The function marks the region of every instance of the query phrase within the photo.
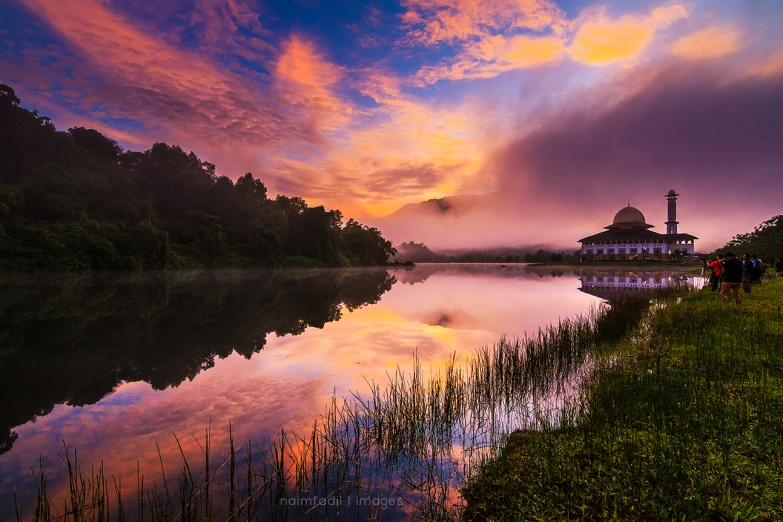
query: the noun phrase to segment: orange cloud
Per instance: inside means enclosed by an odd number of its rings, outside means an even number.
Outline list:
[[[326,130],[337,130],[347,122],[347,118],[353,111],[352,105],[342,101],[335,91],[336,84],[342,79],[342,69],[331,62],[316,48],[315,44],[299,36],[293,36],[282,44],[282,51],[275,66],[275,77],[278,82],[278,88],[285,97],[299,105],[307,105],[310,124],[319,129]]]
[[[42,0],[22,0],[27,7],[41,16],[57,30],[88,59],[97,64],[116,70],[128,80],[153,86],[192,90],[199,94],[212,93],[225,87],[222,76],[197,55],[190,55],[165,44],[162,40],[143,33],[106,8],[105,3],[94,0],[64,0],[56,2],[49,2]]]
[[[783,74],[783,50],[764,59],[750,70],[749,75],[754,76],[769,76]]]
[[[683,37],[674,42],[672,49],[675,55],[690,59],[704,59],[715,58],[734,53],[740,49],[740,32],[730,27],[711,27]]]
[[[467,46],[459,57],[451,65],[425,66],[417,73],[416,80],[419,85],[431,84],[443,79],[457,80],[481,78],[491,78],[510,70],[535,67],[554,63],[562,57],[565,44],[559,37],[518,35],[507,38],[501,35],[493,35]]]
[[[152,30],[143,30],[112,10],[108,4],[99,0],[21,0],[25,6],[42,18],[56,31],[61,34],[66,45],[81,58],[79,66],[93,76],[99,76],[102,80],[81,85],[85,92],[91,92],[111,109],[111,116],[129,118],[144,122],[145,126],[165,126],[170,137],[188,146],[199,145],[202,152],[260,144],[270,146],[293,142],[315,143],[319,141],[318,129],[313,128],[307,117],[309,107],[302,105],[292,106],[280,97],[213,63],[203,55],[174,47],[160,34]]]
[[[72,59],[57,48],[48,52],[58,55],[27,57],[19,75],[25,78],[25,85],[38,85],[43,94],[63,89],[46,62],[68,63],[62,84],[73,82],[69,77],[98,79],[73,85],[80,95],[67,98],[98,118],[127,118],[143,123],[145,130],[120,135],[99,123],[80,123],[105,130],[122,141],[147,147],[155,140],[174,142],[197,151],[204,158],[217,164],[221,174],[233,176],[240,172],[264,170],[282,158],[302,158],[323,153],[333,142],[332,134],[341,132],[352,125],[354,107],[335,94],[343,70],[329,62],[314,44],[300,37],[292,37],[285,41],[273,59],[263,60],[274,76],[236,74],[220,56],[225,49],[208,52],[203,45],[196,51],[173,46],[168,36],[121,15],[102,0],[20,0],[62,36],[64,44],[79,59]],[[213,31],[216,42],[223,42],[217,35],[226,34],[229,48],[237,41],[229,38],[238,27],[260,33],[263,29],[253,13],[242,10],[239,0],[199,0],[194,18],[203,40]],[[212,13],[223,13],[208,31],[198,17]],[[100,116],[94,111],[97,103],[102,107]],[[310,190],[296,195],[311,196]],[[270,190],[281,190],[270,183]]]
[[[686,4],[670,3],[651,8],[646,14],[630,14],[615,20],[607,16],[605,7],[585,9],[577,19],[568,22],[560,11],[545,9],[545,3],[530,2],[515,6],[502,2],[493,7],[503,12],[495,23],[482,23],[483,17],[489,8],[477,12],[479,5],[473,1],[450,8],[423,10],[430,18],[418,17],[412,33],[415,39],[426,44],[443,41],[450,42],[461,41],[462,48],[454,59],[437,65],[422,67],[415,76],[416,85],[423,86],[445,79],[458,80],[493,77],[510,70],[538,67],[558,62],[566,53],[577,61],[591,65],[604,65],[612,62],[633,60],[650,45],[657,30],[667,27],[677,20],[688,17],[689,8]],[[531,10],[538,13],[545,11],[550,15],[532,17],[540,23],[528,28],[550,31],[548,35],[515,34],[520,25],[514,21]],[[427,6],[446,4],[445,0],[440,2],[426,1]],[[488,29],[502,33],[493,35]],[[451,31],[440,31],[451,26]]]
[[[418,196],[433,197],[457,189],[463,179],[474,172],[482,155],[480,141],[477,136],[480,119],[469,103],[454,105],[432,106],[401,91],[399,79],[393,76],[376,73],[363,81],[358,87],[362,93],[373,98],[379,106],[375,120],[353,134],[348,147],[349,155],[373,160],[370,164],[374,175],[387,179],[390,172],[404,173],[412,164],[420,168],[428,163],[439,172],[447,172],[449,176],[439,176],[440,182],[432,185]],[[374,194],[374,198],[391,199],[381,194]],[[365,183],[372,184],[372,175]]]
[[[647,15],[626,15],[616,20],[608,17],[603,8],[585,10],[575,22],[577,29],[568,51],[572,58],[580,62],[593,65],[605,65],[613,62],[634,60],[646,49],[651,42],[657,30],[665,28],[677,20],[689,17],[689,7],[683,4],[671,3],[651,9]]]
[[[275,184],[294,194],[302,194],[328,206],[339,206],[348,216],[386,215],[404,204],[455,192],[476,173],[482,158],[480,128],[482,120],[468,102],[456,105],[434,105],[403,92],[400,79],[392,74],[375,71],[362,71],[361,78],[353,80],[351,86],[375,101],[376,107],[359,111],[355,109],[331,132],[326,154],[319,159],[310,158],[302,160],[285,157],[278,158],[271,176]]]
[[[599,65],[619,60],[629,60],[635,58],[647,45],[653,36],[654,30],[642,24],[636,23],[609,22],[611,23],[589,23],[580,28],[573,45],[569,49],[570,55],[576,60],[595,65]]]
[[[321,90],[336,83],[341,78],[340,69],[327,61],[318,53],[313,44],[295,36],[283,44],[282,52],[276,67],[276,76],[280,79],[294,82],[315,90]]]
[[[562,12],[554,1],[548,0],[406,0],[403,4],[407,9],[403,16],[403,24],[409,28],[409,37],[416,42],[431,45],[454,42],[488,34],[490,30],[519,29],[542,30],[553,25],[562,18]]]

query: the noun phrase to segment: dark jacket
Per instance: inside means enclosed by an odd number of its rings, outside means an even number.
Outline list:
[[[735,257],[724,260],[724,268],[723,281],[729,283],[738,283],[742,282],[743,270],[743,262]]]
[[[776,272],[783,272],[783,259],[782,259],[778,261],[775,266],[776,270]]]

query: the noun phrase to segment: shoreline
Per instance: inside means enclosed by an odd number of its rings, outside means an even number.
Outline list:
[[[676,267],[684,270],[695,269],[701,270],[703,264],[699,263],[688,263],[664,261],[628,261],[624,262],[620,261],[586,261],[582,262],[547,262],[529,263],[528,266],[548,266],[571,267],[575,268],[584,267],[597,267],[618,268],[616,267],[628,268],[654,266]]]
[[[724,305],[719,296],[705,289],[651,311],[647,326],[608,350],[610,361],[591,380],[581,404],[587,413],[544,431],[513,432],[499,456],[485,465],[461,491],[467,501],[466,520],[524,519],[529,520],[576,519],[668,520],[673,519],[754,519],[773,520],[783,518],[783,449],[778,445],[783,435],[783,412],[783,323],[780,305],[783,300],[783,280],[767,280],[743,297],[743,306]]]

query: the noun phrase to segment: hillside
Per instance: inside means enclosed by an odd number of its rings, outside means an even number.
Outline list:
[[[462,216],[481,209],[496,195],[488,194],[486,195],[475,195],[449,196],[441,198],[428,200],[418,203],[413,203],[405,205],[385,218],[392,221],[398,219],[402,219],[410,217],[421,217],[422,215],[441,216]]]
[[[269,199],[265,184],[248,172],[235,181],[217,174],[215,166],[178,147],[157,142],[145,152],[123,151],[117,143],[95,130],[78,127],[58,132],[49,119],[22,107],[12,88],[0,83],[0,269],[27,270],[112,269],[147,269],[211,266],[346,266],[383,264],[395,250],[379,231],[350,219],[344,224],[341,211],[309,206],[303,198],[280,195]]]

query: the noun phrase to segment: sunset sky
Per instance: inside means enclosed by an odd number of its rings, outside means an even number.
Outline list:
[[[417,222],[388,224],[392,239],[424,241],[439,247],[548,243],[576,248],[575,239],[598,231],[628,202],[642,210],[658,232],[664,232],[665,194],[672,187],[680,193],[680,230],[701,237],[696,250],[707,251],[783,210],[783,3],[778,0],[699,0],[684,2],[637,0],[401,0],[397,1],[309,0],[1,0],[0,5],[0,82],[13,86],[25,107],[37,108],[63,130],[75,125],[96,128],[127,148],[143,151],[157,141],[177,144],[216,164],[219,172],[235,179],[249,170],[265,182],[273,194],[297,195],[385,229],[383,217],[410,203],[447,196],[488,194],[480,208],[457,218],[424,216]]]

